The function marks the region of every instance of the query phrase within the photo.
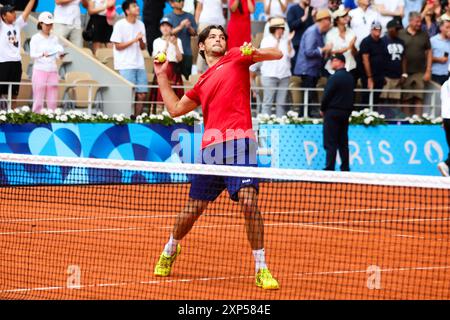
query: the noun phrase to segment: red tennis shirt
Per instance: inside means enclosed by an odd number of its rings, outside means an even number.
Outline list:
[[[252,121],[250,105],[250,87],[249,66],[254,63],[251,56],[242,56],[239,48],[232,48],[212,67],[199,77],[198,81],[194,87],[186,93],[187,97],[202,106],[204,121],[204,127],[205,131],[202,138],[202,149],[210,145],[234,139],[250,138],[256,140],[252,127]]]

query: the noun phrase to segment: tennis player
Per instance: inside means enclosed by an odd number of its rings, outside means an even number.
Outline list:
[[[198,162],[205,164],[219,164],[251,166],[257,166],[256,157],[257,145],[252,126],[250,103],[250,85],[249,66],[256,62],[281,59],[283,54],[276,48],[255,49],[251,44],[244,43],[241,48],[233,48],[227,51],[227,36],[222,26],[209,26],[200,33],[198,43],[200,55],[205,59],[209,68],[199,79],[195,86],[180,99],[171,87],[167,74],[168,62],[162,64],[155,62],[155,70],[163,100],[171,117],[178,117],[191,111],[202,105],[205,130],[202,139],[202,148]],[[257,179],[237,177],[224,177],[195,175],[191,180],[189,199],[185,208],[178,216],[172,233],[155,267],[154,274],[158,276],[169,276],[174,262],[181,251],[180,241],[184,238],[207,207],[209,203],[215,200],[223,190],[227,189],[231,199],[240,203],[243,212],[246,230],[255,261],[256,285],[264,289],[279,289],[278,281],[271,275],[265,261],[263,220],[257,206],[258,184]]]

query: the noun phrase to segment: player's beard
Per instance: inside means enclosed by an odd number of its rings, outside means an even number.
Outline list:
[[[207,49],[206,50],[206,55],[211,56],[222,56],[224,55],[226,51],[226,47],[213,46],[211,48]]]

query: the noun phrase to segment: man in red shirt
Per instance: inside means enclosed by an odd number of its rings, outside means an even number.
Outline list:
[[[172,117],[178,117],[195,109],[198,105],[202,105],[205,130],[202,139],[202,147],[199,162],[206,164],[219,164],[249,166],[257,166],[256,157],[257,143],[253,132],[250,105],[250,88],[249,65],[260,61],[281,59],[282,53],[276,48],[256,49],[245,43],[242,48],[249,51],[244,55],[239,48],[233,48],[227,51],[227,36],[222,26],[209,26],[200,33],[198,42],[200,55],[205,59],[209,68],[199,79],[196,85],[179,100],[171,87],[166,73],[167,63],[161,64],[155,63],[155,70],[163,99],[168,111]],[[158,276],[169,276],[172,265],[182,249],[179,243],[190,230],[210,202],[215,200],[226,187],[231,199],[240,203],[244,215],[247,234],[255,259],[256,285],[264,289],[278,289],[279,285],[266,266],[264,250],[264,229],[263,220],[257,206],[258,184],[257,178],[225,177],[197,175],[191,179],[190,197],[185,208],[178,216],[172,233],[155,267],[154,274]]]

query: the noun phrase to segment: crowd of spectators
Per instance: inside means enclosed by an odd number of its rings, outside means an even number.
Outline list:
[[[283,59],[254,66],[251,71],[260,73],[261,83],[264,88],[261,112],[282,115],[287,112],[288,88],[292,76],[298,77],[302,88],[313,88],[325,84],[319,79],[327,79],[333,72],[328,59],[332,54],[343,54],[345,58],[345,67],[352,75],[356,84],[365,89],[424,90],[426,82],[431,80],[440,85],[447,80],[450,48],[450,7],[447,0],[262,0],[267,21],[260,46],[278,46],[285,54]],[[88,39],[94,52],[103,46],[113,48],[115,70],[138,87],[136,99],[139,103],[149,98],[146,86],[148,82],[142,50],[148,50],[151,57],[165,51],[171,65],[173,84],[182,85],[184,79],[189,79],[192,73],[202,73],[206,71],[204,60],[193,51],[191,41],[202,29],[211,24],[227,26],[229,48],[252,41],[251,16],[256,6],[255,0],[169,0],[172,11],[163,17],[163,1],[145,0],[143,13],[134,0],[125,0],[122,4],[124,17],[116,17],[115,9],[117,5],[115,0],[55,0],[53,34],[66,38],[80,48]],[[413,105],[417,107],[400,110],[406,115],[419,112],[424,99],[421,92],[377,92],[373,94],[371,102],[375,104],[388,104],[399,103]],[[23,22],[8,19],[9,10],[3,9],[0,29],[19,32]],[[19,56],[17,51],[15,56],[0,62],[0,67],[5,68]],[[88,23],[82,23],[80,6],[84,6],[88,13]],[[308,102],[318,106],[318,96],[311,90]],[[369,94],[362,94],[361,104],[369,103]],[[156,102],[160,100],[159,92],[155,91],[150,94]],[[318,109],[310,108],[309,116],[318,116]],[[143,106],[137,103],[136,114],[142,112]],[[2,75],[0,81],[9,81]],[[138,17],[143,14],[143,23]]]

